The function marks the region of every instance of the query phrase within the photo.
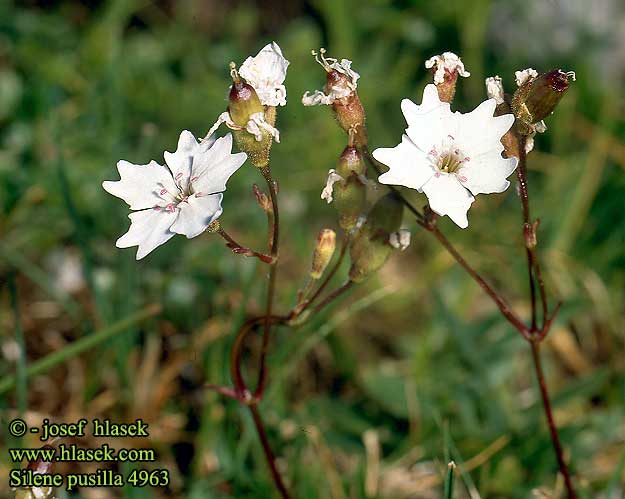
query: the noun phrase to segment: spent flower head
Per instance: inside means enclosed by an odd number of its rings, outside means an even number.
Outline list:
[[[441,55],[437,55],[430,58],[425,62],[425,68],[434,70],[434,84],[442,84],[447,79],[454,78],[458,75],[465,77],[469,77],[470,73],[466,71],[464,65],[459,56],[452,52],[445,52]]]
[[[532,80],[538,76],[538,72],[532,68],[527,68],[523,70],[515,71],[515,80],[518,87],[520,87],[526,83]]]
[[[301,100],[304,106],[331,105],[339,124],[344,130],[353,135],[357,145],[366,145],[366,134],[364,129],[365,117],[364,109],[357,94],[357,83],[360,75],[352,69],[350,60],[329,58],[325,56],[326,50],[321,48],[318,54],[314,49],[311,53],[326,72],[326,83],[323,90],[315,90],[312,94],[306,91]]]
[[[255,90],[262,104],[268,106],[286,106],[286,89],[283,83],[286,77],[287,69],[290,63],[285,59],[279,46],[276,42],[272,42],[261,49],[255,57],[249,57],[244,61],[239,70],[240,76],[246,80]]]
[[[437,88],[441,101],[446,102],[451,102],[455,94],[456,83],[458,76],[469,77],[470,73],[465,69],[464,65],[459,56],[452,52],[444,52],[443,54],[434,56],[428,59],[425,63],[425,68],[433,70],[433,81]]]
[[[122,160],[117,163],[120,181],[103,181],[103,187],[107,192],[124,200],[133,211],[129,214],[131,225],[127,233],[117,239],[116,246],[120,248],[138,246],[136,258],[141,259],[177,234],[192,238],[200,234],[223,213],[221,204],[228,179],[245,162],[247,155],[243,153],[232,154],[232,138],[230,134],[216,140],[204,140],[199,143],[190,131],[182,131],[176,152],[164,152],[166,166],[153,161],[145,165],[138,165]]]
[[[501,77],[497,75],[493,77],[489,77],[485,79],[486,91],[487,95],[489,99],[494,99],[498,105],[505,103],[503,81]]]
[[[407,99],[402,100],[401,107],[408,126],[400,144],[393,148],[378,148],[372,153],[377,160],[391,168],[379,177],[380,183],[405,186],[423,192],[427,195],[431,209],[440,216],[447,215],[460,227],[464,228],[468,226],[467,212],[477,194],[498,193],[507,189],[509,185],[507,178],[516,168],[517,158],[503,158],[501,154],[504,148],[500,140],[513,124],[515,118],[510,114],[494,117],[496,102],[493,98],[483,102],[472,112],[465,114],[451,111],[449,103],[441,102],[436,87],[431,84],[425,87],[421,106]]]
[[[234,62],[230,62],[230,71],[233,82],[230,90],[228,110],[220,115],[205,137],[211,136],[223,123],[234,132],[234,137],[239,148],[249,154],[250,160],[256,167],[264,167],[268,165],[271,146],[273,141],[280,142],[280,133],[275,127],[276,115],[276,106],[286,105],[286,90],[283,84],[289,63],[283,56],[280,48],[277,43],[273,42],[266,46],[254,57],[248,57],[238,71]]]
[[[302,98],[302,102],[305,106],[324,105],[333,105],[337,100],[346,98],[353,94],[357,89],[357,81],[361,76],[351,68],[352,61],[345,59],[340,60],[332,58],[325,57],[326,50],[322,47],[318,53],[313,50],[312,54],[317,62],[323,67],[327,74],[327,81],[323,91],[315,90],[311,95],[307,90]]]

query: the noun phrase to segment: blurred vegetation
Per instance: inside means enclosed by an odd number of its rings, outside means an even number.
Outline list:
[[[0,394],[1,477],[11,468],[5,448],[38,444],[5,436],[6,422],[19,415],[32,425],[46,418],[67,422],[96,417],[125,421],[140,417],[150,423],[150,442],[128,441],[124,444],[154,446],[160,460],[146,466],[171,470],[170,489],[83,489],[75,498],[187,498],[272,497],[273,489],[250,417],[241,407],[201,388],[205,382],[228,384],[228,354],[233,335],[246,316],[262,309],[266,275],[253,261],[232,255],[215,236],[177,237],[138,263],[132,250],[118,250],[113,244],[128,226],[126,205],[102,191],[101,181],[116,178],[115,161],[161,161],[163,150],[174,150],[180,129],[203,135],[226,105],[229,60],[240,61],[275,38],[291,63],[286,81],[289,105],[277,117],[283,141],[273,151],[273,173],[280,180],[283,226],[277,310],[288,310],[304,280],[318,229],[336,226],[334,210],[319,199],[320,191],[346,140],[327,108],[304,108],[298,100],[304,91],[322,87],[324,76],[309,51],[325,45],[329,55],[354,60],[373,147],[395,145],[404,127],[398,102],[405,96],[418,100],[428,79],[423,60],[446,49],[459,53],[473,76],[460,82],[455,108],[467,112],[484,98],[483,77],[499,73],[510,92],[514,87],[514,71],[525,68],[575,70],[578,76],[529,158],[532,213],[541,218],[540,250],[551,296],[565,302],[545,349],[547,375],[563,440],[583,498],[623,498],[625,451],[625,217],[625,99],[625,7],[617,1],[547,0],[406,1],[372,0],[259,1],[0,1],[0,378],[17,375],[14,386]],[[282,467],[296,498],[442,498],[448,459],[458,463],[455,497],[509,498],[556,497],[562,490],[525,344],[476,285],[431,238],[406,217],[404,226],[413,229],[413,244],[326,315],[296,330],[279,329],[272,344],[270,389],[261,407]],[[528,312],[525,261],[521,245],[520,208],[513,188],[501,195],[479,196],[470,213],[470,229],[462,231],[444,219],[441,225],[470,261],[502,289],[518,311]],[[223,225],[241,241],[257,247],[264,245],[265,221],[251,194],[251,184],[263,180],[250,165],[231,179],[224,201]],[[107,341],[70,359],[69,344],[112,326],[121,330]],[[62,352],[59,362],[26,379],[24,368],[51,352]],[[163,307],[162,314],[141,323],[116,323],[155,302]],[[95,471],[94,465],[72,465],[73,471]],[[3,477],[0,496],[10,494]]]

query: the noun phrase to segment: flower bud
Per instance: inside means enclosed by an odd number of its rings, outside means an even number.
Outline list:
[[[403,205],[394,193],[389,193],[378,200],[369,213],[366,221],[356,236],[350,248],[350,255],[353,263],[349,273],[350,279],[355,282],[360,282],[379,269],[386,261],[393,249],[389,241],[391,234],[399,230],[401,224],[403,212]]]
[[[512,108],[516,117],[529,127],[541,121],[552,113],[569,86],[569,79],[575,80],[575,74],[572,72],[567,72],[557,69],[540,75],[536,77],[529,77],[522,83],[513,97],[512,102]]]
[[[336,233],[330,229],[322,229],[319,233],[317,240],[317,244],[313,254],[310,276],[313,279],[319,279],[327,267],[334,253],[336,246]]]

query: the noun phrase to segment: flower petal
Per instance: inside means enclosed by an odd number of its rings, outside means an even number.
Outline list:
[[[432,177],[422,188],[428,198],[431,209],[441,216],[448,215],[459,227],[464,228],[468,227],[467,212],[474,200],[474,198],[469,191],[462,186],[454,174],[441,174]]]
[[[402,142],[393,148],[379,148],[373,151],[373,155],[376,159],[390,168],[390,170],[379,177],[379,182],[384,184],[401,185],[414,189],[421,190],[422,186],[430,179],[435,172],[435,170],[423,152],[415,146],[413,142],[405,135],[403,135]]]
[[[166,167],[153,161],[146,165],[138,165],[122,160],[117,163],[117,168],[120,175],[120,181],[105,181],[101,184],[105,190],[111,194],[124,200],[132,210],[140,210],[166,204],[158,193],[163,189],[172,192],[177,192],[177,188],[169,171]]]
[[[457,126],[455,114],[451,112],[449,103],[441,102],[438,96],[438,92],[435,85],[430,84],[425,87],[423,95],[422,104],[418,105],[408,99],[401,100],[401,108],[408,125],[406,132],[414,144],[423,152],[427,154],[433,147],[439,145],[442,140],[448,135],[454,135]]]
[[[211,222],[217,219],[223,211],[221,205],[223,194],[217,194],[213,195],[199,196],[194,195],[190,196],[186,202],[182,202],[178,205],[179,211],[178,217],[175,221],[170,230],[176,233],[185,235],[189,239],[195,237],[203,232]]]
[[[457,129],[455,137],[455,142],[465,154],[471,158],[485,153],[494,152],[502,152],[504,148],[501,142],[501,138],[512,126],[514,122],[514,116],[510,114],[494,117],[493,115],[496,105],[495,99],[489,99],[483,102],[470,113],[457,115]]]
[[[128,214],[131,221],[131,225],[128,231],[116,241],[117,248],[125,248],[133,246],[138,246],[136,258],[138,260],[144,257],[157,247],[168,241],[174,234],[170,229],[179,214],[175,211],[170,211],[152,208]]]
[[[175,177],[181,173],[183,178],[186,179],[190,176],[191,159],[196,154],[198,147],[198,142],[194,135],[189,130],[183,130],[180,135],[176,151],[172,153],[173,152],[164,151],[164,158],[173,176]]]
[[[242,166],[247,158],[246,153],[240,153],[232,154],[232,135],[229,134],[216,140],[212,146],[205,150],[202,143],[197,150],[193,162],[192,181],[195,192],[200,192],[206,195],[222,192],[226,190],[226,184],[231,175]]]
[[[498,193],[503,192],[509,187],[510,183],[507,179],[514,171],[519,160],[515,157],[506,159],[498,152],[491,153],[482,155],[467,162],[458,170],[457,174],[464,187],[470,190],[473,195],[481,194]]]

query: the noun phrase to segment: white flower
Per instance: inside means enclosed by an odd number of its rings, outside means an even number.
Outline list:
[[[287,68],[290,63],[283,57],[282,52],[277,43],[273,42],[264,47],[255,57],[248,57],[244,62],[239,69],[239,73],[256,91],[262,104],[269,106],[286,106],[286,89],[283,84],[286,77]]]
[[[166,167],[153,161],[146,165],[137,165],[122,160],[117,163],[120,181],[103,181],[103,188],[108,192],[124,200],[133,211],[129,216],[131,223],[130,230],[116,241],[116,246],[120,248],[138,246],[137,259],[141,259],[157,247],[163,244],[177,233],[192,238],[202,233],[212,221],[216,220],[222,213],[221,203],[228,179],[246,160],[247,155],[243,153],[232,154],[232,138],[231,134],[213,141],[209,140],[198,142],[191,132],[183,131],[180,136],[177,149],[174,153],[164,152]]]
[[[486,92],[489,99],[495,99],[497,105],[504,103],[504,90],[501,76],[495,75],[497,76],[486,78],[485,82],[486,88]]]
[[[428,69],[435,67],[434,83],[438,85],[444,82],[446,73],[452,74],[453,72],[457,72],[459,76],[469,77],[470,73],[466,71],[464,65],[459,57],[455,54],[451,52],[445,52],[441,55],[437,55],[432,57],[425,62],[425,67]]]
[[[342,77],[328,80],[327,94],[319,90],[315,90],[311,95],[307,90],[302,98],[302,104],[306,106],[323,105],[332,105],[335,101],[349,96],[357,90],[357,81],[361,76],[351,68],[352,61],[345,59],[339,60],[325,57],[325,49],[321,48],[319,56],[315,51],[312,52],[316,60],[325,69],[327,73],[334,71],[338,72]]]
[[[528,68],[521,71],[515,71],[515,78],[517,86],[521,87],[522,85],[538,76],[538,72],[532,68]]]
[[[334,183],[344,180],[342,176],[336,173],[334,169],[329,170],[326,185],[322,191],[321,199],[326,200],[329,205],[333,200],[333,187]]]
[[[411,238],[411,234],[409,230],[405,229],[401,229],[397,231],[390,234],[389,238],[389,242],[391,246],[402,251],[404,251],[410,244]]]
[[[376,149],[373,154],[377,160],[388,166],[390,170],[379,177],[380,183],[406,186],[426,193],[431,209],[441,216],[447,215],[459,226],[465,229],[468,225],[467,212],[476,194],[504,192],[510,184],[506,179],[516,168],[517,158],[504,159],[500,154],[504,149],[499,139],[512,127],[515,118],[510,114],[493,118],[496,103],[493,98],[482,103],[472,112],[465,114],[451,112],[449,103],[440,102],[435,84],[425,86],[422,104],[418,105],[407,99],[402,100],[401,107],[408,126],[400,144],[393,148]]]

